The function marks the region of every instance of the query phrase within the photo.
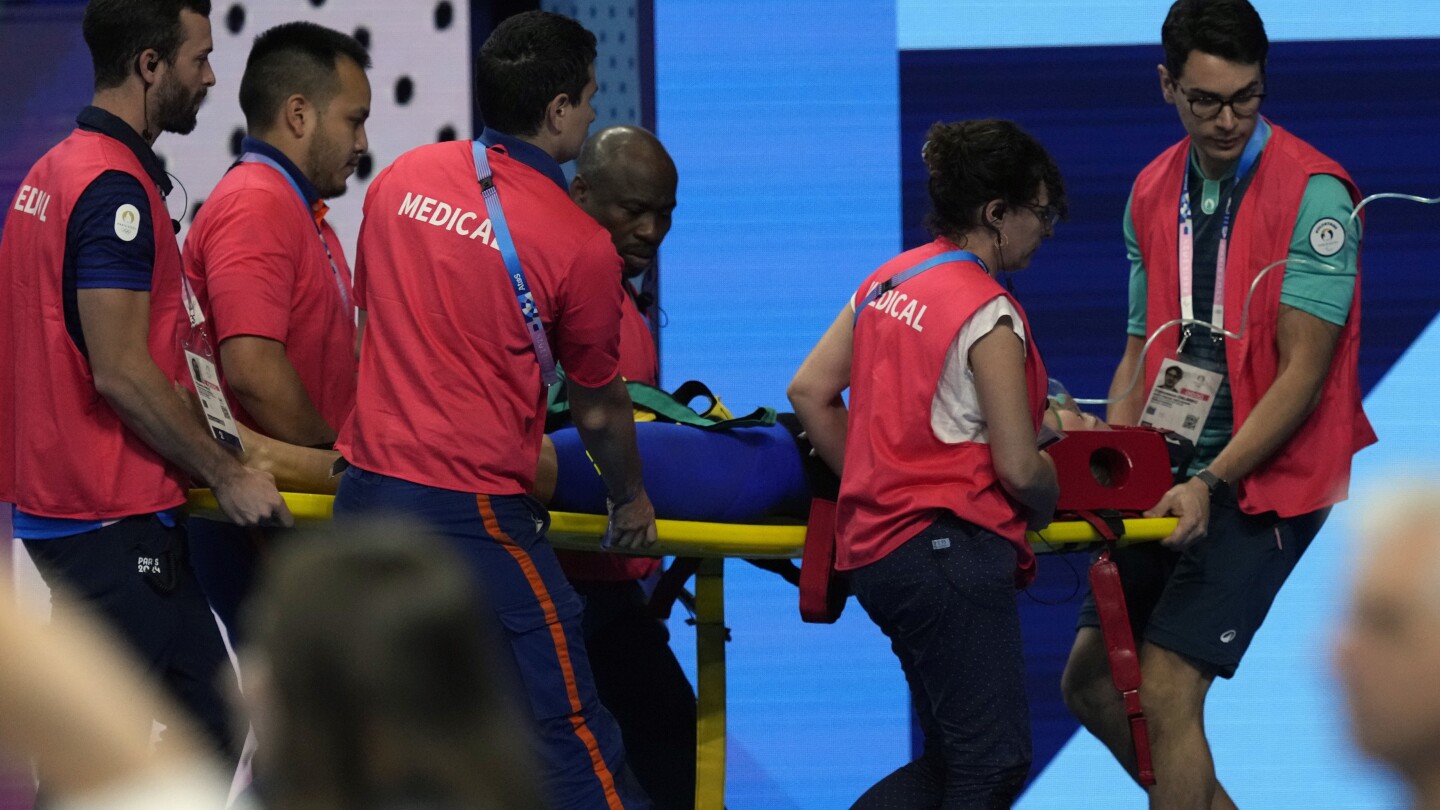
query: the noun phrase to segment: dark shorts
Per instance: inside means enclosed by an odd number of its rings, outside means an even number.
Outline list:
[[[179,705],[190,713],[218,751],[232,757],[238,756],[242,740],[235,735],[219,683],[230,665],[218,627],[188,560],[185,530],[178,526],[166,526],[152,514],[127,518],[99,529],[66,537],[24,541],[27,551],[52,590],[52,610],[57,617],[84,612],[102,619]],[[150,738],[149,725],[135,730],[137,737]]]
[[[1135,637],[1184,656],[1210,676],[1232,677],[1280,589],[1329,514],[1329,508],[1282,520],[1272,512],[1251,516],[1240,511],[1233,497],[1212,503],[1208,534],[1181,552],[1151,542],[1119,549],[1113,556],[1119,570]],[[1080,628],[1100,626],[1093,596],[1088,592],[1077,623]]]
[[[242,622],[243,609],[253,589],[262,566],[262,551],[267,544],[268,538],[286,531],[282,529],[258,529],[192,517],[187,521],[192,567],[213,610],[223,624],[233,648],[239,650],[244,641]]]

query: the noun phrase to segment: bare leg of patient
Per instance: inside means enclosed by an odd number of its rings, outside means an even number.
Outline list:
[[[326,494],[335,494],[340,476],[331,474],[332,467],[341,456],[337,451],[303,447],[282,442],[255,432],[242,425],[240,429],[242,441],[246,449],[243,460],[247,466],[270,473],[281,491]],[[554,493],[558,471],[556,452],[548,435],[543,441],[532,494],[543,503],[548,504]]]

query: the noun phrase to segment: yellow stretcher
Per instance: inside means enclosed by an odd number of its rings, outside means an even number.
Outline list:
[[[806,527],[798,524],[728,524],[657,519],[658,543],[642,553],[646,556],[680,556],[704,558],[695,578],[695,613],[698,684],[696,810],[724,810],[726,754],[726,694],[724,600],[724,562],[726,557],[788,559],[801,557]],[[605,515],[552,512],[549,538],[554,547],[585,551],[600,551],[600,539],[606,529]],[[1038,553],[1073,550],[1102,540],[1092,526],[1082,521],[1053,523],[1041,532],[1029,532],[1030,542]],[[322,523],[332,518],[333,496],[284,492],[284,497],[298,525]],[[1175,530],[1176,518],[1126,519],[1123,544],[1159,540]],[[190,490],[189,507],[192,515],[224,520],[213,494],[207,489]]]

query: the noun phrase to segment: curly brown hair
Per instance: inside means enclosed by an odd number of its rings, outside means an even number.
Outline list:
[[[1064,183],[1055,161],[1038,141],[1010,120],[983,119],[935,124],[930,128],[922,154],[929,173],[928,188],[933,207],[924,224],[932,234],[952,238],[981,225],[981,209],[991,200],[999,199],[1012,207],[1028,203],[1038,194],[1042,183],[1049,193],[1049,205],[1064,218],[1068,212]]]

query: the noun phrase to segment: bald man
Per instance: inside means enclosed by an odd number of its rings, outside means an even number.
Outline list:
[[[667,627],[651,613],[640,581],[655,575],[660,565],[658,559],[605,554],[558,552],[563,569],[578,593],[585,597],[584,636],[600,698],[619,723],[632,770],[659,809],[693,808],[695,785],[695,695],[670,647]],[[571,198],[609,232],[624,266],[615,281],[627,292],[622,310],[620,371],[627,380],[658,384],[658,354],[646,314],[649,302],[638,293],[644,274],[652,268],[659,248],[670,228],[678,184],[676,167],[657,137],[640,127],[616,126],[597,132],[586,141],[577,160],[577,172],[569,190]]]
[[[599,131],[586,141],[577,160],[577,172],[570,189],[571,198],[609,232],[623,265],[621,282],[627,294],[621,333],[621,370],[626,379],[658,385],[658,363],[656,347],[647,321],[649,300],[639,295],[645,273],[653,267],[659,247],[671,227],[671,217],[677,203],[678,176],[674,163],[658,139],[642,127],[618,126]]]
[[[1416,810],[1440,810],[1440,694],[1433,687],[1440,674],[1440,527],[1440,485],[1428,484],[1392,495],[1368,509],[1362,523],[1360,565],[1349,610],[1336,645],[1335,659],[1348,700],[1353,737],[1365,752],[1392,768],[1410,785]]]

